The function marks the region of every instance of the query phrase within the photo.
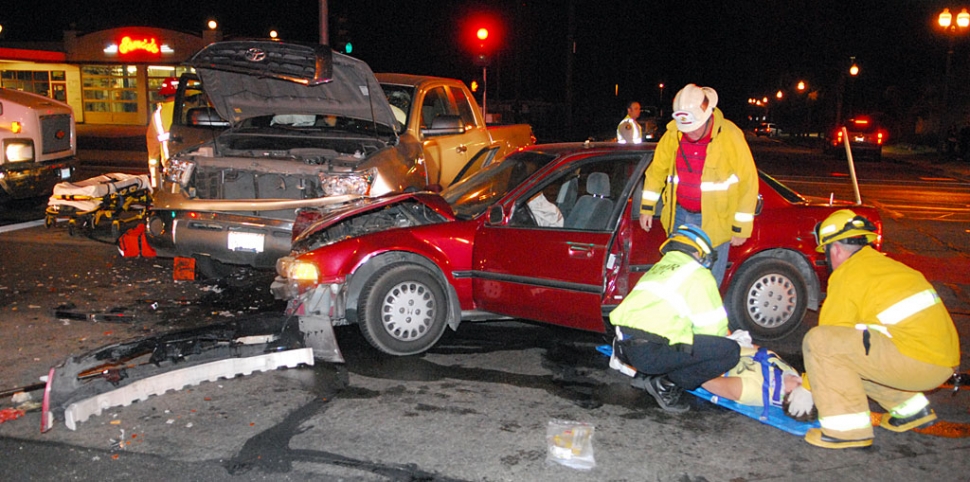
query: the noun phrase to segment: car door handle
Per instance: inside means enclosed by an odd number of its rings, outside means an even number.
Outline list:
[[[594,244],[578,243],[568,242],[568,252],[569,256],[574,257],[592,257],[594,250]]]
[[[467,151],[467,146],[463,145],[460,145],[456,147],[456,152],[459,153],[463,153]]]

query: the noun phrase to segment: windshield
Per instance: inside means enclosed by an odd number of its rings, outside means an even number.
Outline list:
[[[467,219],[476,216],[527,180],[535,172],[553,160],[557,156],[533,151],[514,153],[500,162],[491,165],[458,183],[454,184],[442,192],[442,196],[451,206],[456,216]]]
[[[408,116],[411,111],[411,104],[414,97],[414,88],[410,86],[406,86],[389,84],[382,84],[382,87],[396,119],[402,126],[408,124]]]
[[[803,203],[807,202],[805,198],[785,185],[763,172],[759,171],[759,175],[762,180],[780,194],[783,198],[792,203]]]

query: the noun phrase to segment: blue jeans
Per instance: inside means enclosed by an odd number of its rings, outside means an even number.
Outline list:
[[[717,260],[712,266],[711,271],[719,288],[724,278],[729,252],[730,242],[725,242],[715,247],[714,250],[717,254]],[[674,228],[683,224],[693,224],[702,228],[702,218],[701,213],[693,213],[685,209],[678,205],[675,212],[675,221]]]

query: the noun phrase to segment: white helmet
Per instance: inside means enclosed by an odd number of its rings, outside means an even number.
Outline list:
[[[703,127],[712,114],[717,104],[718,98],[716,91],[708,87],[699,87],[694,84],[688,84],[676,94],[673,103],[673,117],[676,122],[678,130],[685,133],[692,132]]]

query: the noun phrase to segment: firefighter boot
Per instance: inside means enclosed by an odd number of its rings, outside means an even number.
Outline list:
[[[881,427],[894,432],[904,432],[915,428],[926,427],[934,424],[937,419],[935,412],[928,406],[918,412],[908,417],[897,417],[886,414],[881,418],[880,425]]]
[[[805,436],[805,441],[812,445],[824,448],[836,449],[855,448],[862,448],[871,446],[873,442],[873,438],[855,439],[841,439],[829,436],[824,434],[820,428],[810,428]]]

